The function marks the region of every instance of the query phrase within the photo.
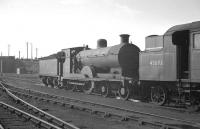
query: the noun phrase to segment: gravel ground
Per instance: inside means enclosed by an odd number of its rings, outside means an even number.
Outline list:
[[[177,111],[160,108],[159,106],[155,106],[151,104],[139,102],[135,102],[119,100],[112,98],[105,98],[100,96],[94,95],[87,95],[83,93],[75,92],[73,94],[73,92],[57,89],[53,89],[48,87],[44,87],[40,82],[32,84],[22,81],[12,81],[11,85],[15,85],[22,88],[36,90],[43,92],[47,92],[51,94],[62,96],[71,97],[78,99],[87,100],[87,101],[96,102],[100,103],[105,104],[116,106],[133,110],[133,109],[139,111],[151,113],[175,118],[182,119],[195,122],[200,122],[200,113],[192,112],[179,112]],[[34,79],[38,76],[34,75],[33,77]],[[27,78],[31,78],[30,74]],[[25,74],[21,77],[24,78]]]
[[[148,129],[148,127],[139,127],[141,126],[137,123],[133,123],[129,121],[122,121],[115,119],[108,118],[104,118],[100,116],[86,112],[81,111],[59,106],[60,105],[50,104],[42,101],[37,101],[27,98],[24,100],[47,112],[58,117],[59,118],[67,122],[69,122],[73,124],[81,129],[121,129],[144,129]],[[19,83],[17,84],[20,85],[27,85],[29,84],[24,84],[25,83],[23,82]],[[22,84],[20,83],[24,83]]]

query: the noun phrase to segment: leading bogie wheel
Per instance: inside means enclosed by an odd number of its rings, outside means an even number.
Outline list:
[[[72,92],[76,91],[76,85],[70,84],[70,82],[69,81],[65,81],[64,83],[63,81],[63,88],[66,90],[72,91]]]
[[[68,89],[69,91],[76,92],[77,90],[77,86],[72,84],[68,84],[67,90]]]
[[[165,96],[167,96],[166,91],[163,87],[159,86],[155,86],[157,87],[152,87],[151,90],[151,99],[152,103],[153,103],[160,106],[165,104],[166,100],[167,97]]]

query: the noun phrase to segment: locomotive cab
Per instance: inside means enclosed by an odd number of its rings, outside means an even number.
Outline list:
[[[177,71],[177,79],[188,79],[189,71],[189,42],[190,44],[189,37],[189,30],[185,30],[181,31],[177,31],[172,34],[172,42],[176,47],[176,56],[177,64],[176,64],[177,69],[176,73]]]

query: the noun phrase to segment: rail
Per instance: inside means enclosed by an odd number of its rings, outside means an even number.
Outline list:
[[[39,113],[43,114],[43,116],[48,118],[51,119],[52,122],[56,124],[58,124],[62,127],[64,128],[66,127],[68,129],[80,129],[72,124],[66,122],[48,113],[43,111],[36,107],[26,102],[13,94],[7,89],[1,81],[0,80],[0,84],[7,94],[16,101],[19,102],[25,106],[29,107],[37,112],[41,112]]]
[[[88,104],[101,106],[114,109],[128,112],[133,113],[135,113],[143,115],[155,117],[163,119],[171,120],[175,121],[180,122],[191,124],[194,126],[199,127],[200,127],[200,123],[198,123],[191,121],[181,119],[169,117],[160,115],[155,115],[157,114],[150,113],[139,111],[129,109],[123,108],[118,107],[106,104],[104,104],[96,102],[92,102],[73,98],[64,96],[50,95],[49,96],[55,97],[53,98],[58,98],[66,100],[74,101],[75,102],[88,103]],[[37,91],[33,91],[26,89],[22,89],[25,90],[26,90],[30,92],[34,92],[46,95],[48,95],[48,94],[43,92]]]
[[[57,129],[63,129],[61,128],[56,126],[41,119],[36,117],[21,110],[14,107],[3,102],[0,102],[0,106],[9,110],[13,112],[17,112],[16,113],[24,116],[24,117],[29,119],[33,121],[36,121],[41,125],[39,126],[43,125],[43,127]],[[3,129],[2,125],[1,127],[0,125],[0,129]]]
[[[0,129],[4,129],[4,128],[0,123]]]
[[[27,89],[22,89],[20,90],[29,91],[31,94],[31,92],[36,93],[42,94],[50,96],[54,98],[57,98],[66,100],[70,100],[76,102],[87,103],[92,105],[96,105],[103,106],[108,108],[112,108],[114,109],[128,112],[138,114],[149,116],[155,117],[163,119],[176,121],[178,122],[187,123],[193,127],[198,127],[198,128],[200,127],[200,123],[192,121],[184,120],[176,118],[169,117],[160,115],[158,115],[150,113],[144,112],[128,109],[118,107],[110,105],[99,103],[87,101],[83,100],[85,101],[78,99],[76,99],[69,97],[64,96],[50,95],[46,93],[38,91],[34,91]],[[161,123],[162,127],[171,128],[171,127],[170,125],[166,125],[163,123]],[[125,116],[125,120],[126,118],[129,119],[135,119],[130,116]],[[147,123],[145,122],[149,123],[148,121],[144,121],[142,120],[141,122]],[[113,114],[114,116],[117,114]],[[174,127],[172,127],[172,128],[176,128]],[[74,106],[76,107],[75,104]],[[101,111],[96,111],[99,112]],[[156,124],[155,122],[154,124]],[[150,123],[151,125],[151,122]]]
[[[62,97],[53,95],[49,95],[49,94],[37,91],[38,92],[34,91],[22,89],[28,92],[28,94],[24,93],[23,91],[21,92],[13,90],[10,91],[13,92],[13,93],[21,95],[21,94],[25,96],[30,96],[36,99],[44,101],[50,102],[54,103],[63,105],[61,106],[69,105],[70,108],[76,108],[83,111],[92,111],[91,113],[97,114],[100,113],[100,114],[104,113],[104,117],[108,117],[112,116],[117,117],[115,116],[122,118],[121,120],[129,120],[138,121],[140,125],[141,124],[148,124],[159,127],[165,128],[176,129],[180,129],[180,127],[178,127],[172,126],[164,122],[165,123],[159,122],[161,123],[156,123],[152,121],[140,119],[136,118],[138,117],[133,117],[130,115],[122,115],[114,113],[108,111],[100,110],[97,108],[92,109],[90,108],[91,106],[87,108],[88,107],[83,106],[83,107],[80,105],[74,104],[71,102],[78,102],[86,104],[86,103],[90,104],[94,106],[97,105],[97,106],[101,106],[109,108],[111,108],[123,111],[125,111],[128,113],[132,113],[137,114],[151,116],[155,114],[150,115],[145,114],[141,114],[143,113],[138,111],[137,112],[134,110],[129,110],[121,108],[116,107],[116,108],[114,106],[110,107],[107,105],[101,104],[99,105],[96,103],[85,101],[79,100],[72,98]],[[164,117],[163,119],[176,121],[178,122],[187,123],[192,127],[200,127],[199,124],[191,121],[184,120],[168,117]],[[48,99],[41,97],[31,95],[31,93],[34,93],[46,96],[47,98],[47,94],[50,97],[55,98],[53,99]],[[64,99],[69,100],[69,103],[64,102],[55,100],[54,99]],[[162,118],[162,116],[156,115],[155,118]],[[183,121],[185,122],[182,122]]]

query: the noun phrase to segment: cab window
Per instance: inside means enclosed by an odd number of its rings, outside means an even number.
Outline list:
[[[200,49],[200,33],[196,34],[194,34],[194,48],[196,49]]]

